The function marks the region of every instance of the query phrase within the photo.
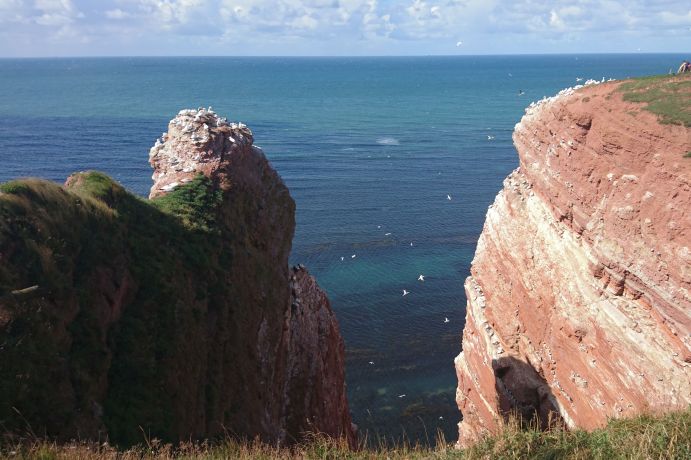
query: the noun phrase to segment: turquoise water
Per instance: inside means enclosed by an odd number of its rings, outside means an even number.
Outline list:
[[[346,341],[348,393],[355,423],[372,435],[427,441],[440,427],[449,439],[455,439],[459,414],[453,401],[456,382],[452,359],[460,352],[465,302],[463,285],[486,212],[506,175],[519,164],[511,142],[511,131],[529,103],[576,83],[575,77],[602,79],[665,73],[685,57],[678,55],[574,55],[564,56],[366,58],[156,58],[0,60],[0,182],[21,176],[38,176],[61,182],[74,170],[102,169],[142,196],[151,185],[147,151],[180,108],[211,105],[219,113],[249,125],[272,163],[286,181],[297,204],[297,227],[291,260],[306,265],[329,294]],[[424,283],[417,280],[419,273],[426,276]]]

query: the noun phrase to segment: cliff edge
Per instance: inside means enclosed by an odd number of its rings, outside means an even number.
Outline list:
[[[8,432],[30,432],[60,439],[107,439],[123,445],[141,442],[144,436],[173,441],[221,436],[258,437],[271,443],[288,444],[300,440],[307,431],[355,440],[345,393],[343,340],[327,297],[303,267],[288,268],[288,258],[294,231],[294,203],[285,185],[253,142],[252,132],[244,125],[228,122],[209,109],[181,110],[150,152],[154,183],[149,201],[135,197],[101,172],[74,173],[63,187],[47,181],[28,179],[0,184],[0,425]]]
[[[586,85],[531,105],[512,135],[521,164],[504,182],[504,186],[489,209],[465,288],[468,302],[461,354],[454,360],[458,377],[457,402],[464,419],[459,425],[459,445],[468,446],[486,433],[495,432],[509,414],[516,411],[525,421],[536,420],[544,427],[554,422],[590,430],[604,425],[608,418],[629,417],[641,412],[687,408],[691,399],[691,188],[691,78],[680,76]]]

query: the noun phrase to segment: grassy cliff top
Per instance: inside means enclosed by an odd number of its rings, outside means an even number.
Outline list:
[[[619,87],[619,91],[623,92],[623,97],[626,101],[646,104],[645,109],[657,115],[661,123],[681,125],[687,127],[691,127],[691,74],[683,74],[681,75],[666,75],[638,78],[624,83]]]
[[[107,445],[76,443],[60,445],[39,441],[5,445],[0,448],[0,456],[8,458],[65,459],[171,459],[175,458],[198,459],[264,459],[268,460],[291,459],[350,459],[355,460],[378,459],[616,459],[691,459],[691,408],[684,411],[658,416],[644,415],[631,419],[612,420],[606,427],[589,433],[581,430],[541,432],[535,429],[521,429],[519,423],[509,422],[501,434],[488,438],[469,449],[459,450],[441,441],[436,448],[408,446],[370,448],[365,447],[357,451],[350,450],[344,442],[317,437],[311,442],[290,449],[273,447],[257,442],[243,442],[228,440],[219,444],[184,444],[176,447],[143,437],[143,444],[125,451],[119,451]]]
[[[161,378],[180,358],[175,352],[196,325],[202,324],[200,299],[205,299],[209,291],[224,293],[228,286],[221,284],[219,255],[225,249],[216,222],[221,196],[203,175],[163,197],[146,201],[126,191],[120,184],[98,171],[72,175],[65,186],[39,179],[23,179],[0,184],[0,392],[0,433],[15,432],[29,425],[38,432],[45,432],[40,423],[49,423],[53,433],[72,423],[96,424],[88,409],[94,400],[102,405],[111,441],[130,445],[141,440],[139,426],[150,426],[161,437],[172,431],[171,400],[159,405]],[[109,313],[123,308],[121,317]],[[107,380],[107,398],[103,394]]]

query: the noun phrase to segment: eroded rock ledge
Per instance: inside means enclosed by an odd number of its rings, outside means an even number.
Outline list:
[[[455,361],[458,378],[457,403],[464,417],[459,427],[459,445],[467,445],[498,428],[500,421],[514,410],[529,419],[538,415],[544,427],[548,420],[561,421],[569,427],[591,429],[603,425],[608,418],[629,416],[648,410],[658,411],[686,408],[691,402],[691,163],[683,154],[691,151],[691,128],[660,124],[656,116],[623,99],[616,81],[563,92],[560,96],[530,106],[512,136],[520,158],[520,167],[505,180],[504,187],[489,210],[465,287],[468,300],[462,352]]]
[[[252,132],[244,125],[226,122],[210,109],[182,110],[150,152],[154,183],[148,202],[133,196],[105,175],[93,172],[76,173],[63,186],[40,180],[16,181],[0,185],[0,422],[5,432],[24,433],[27,429],[59,439],[107,439],[122,445],[143,442],[143,434],[168,441],[211,438],[218,436],[259,437],[271,443],[288,444],[300,440],[307,431],[355,439],[345,394],[344,347],[337,323],[326,296],[303,268],[290,270],[287,263],[294,231],[294,203],[285,185],[253,142]]]

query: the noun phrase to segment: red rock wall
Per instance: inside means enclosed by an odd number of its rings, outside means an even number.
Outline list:
[[[455,361],[458,378],[457,402],[464,419],[459,425],[459,445],[468,445],[486,433],[495,431],[508,412],[515,410],[527,417],[538,412],[544,424],[550,414],[572,428],[592,429],[604,424],[608,418],[631,416],[642,411],[685,408],[691,401],[691,159],[682,156],[691,149],[691,128],[659,124],[655,116],[636,104],[624,102],[615,82],[570,91],[528,109],[513,135],[521,166],[505,180],[504,187],[490,206],[465,288],[468,300],[462,352]]]

